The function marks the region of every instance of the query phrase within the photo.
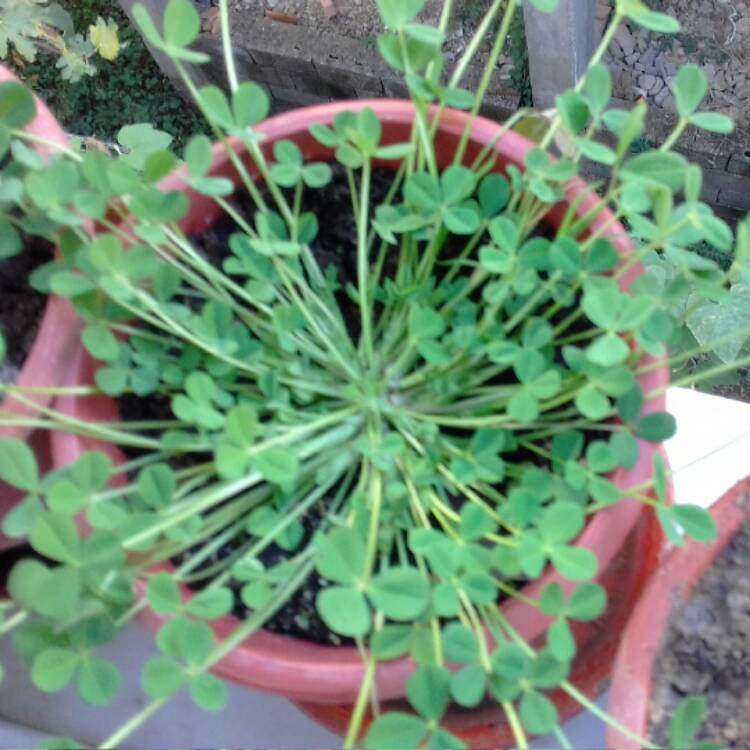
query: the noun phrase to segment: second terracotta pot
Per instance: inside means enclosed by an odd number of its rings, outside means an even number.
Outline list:
[[[736,485],[710,509],[719,530],[717,540],[710,545],[689,540],[684,547],[672,550],[639,601],[623,632],[613,671],[609,708],[612,717],[638,737],[647,738],[649,727],[653,668],[672,615],[688,598],[703,576],[731,541],[750,514],[750,476]],[[637,739],[610,728],[607,734],[607,747],[628,750],[639,750],[643,745]]]
[[[80,347],[80,320],[66,299],[52,295],[48,299],[35,339],[17,378],[16,385],[26,388],[42,387],[52,388],[62,385],[75,358],[75,350]],[[36,116],[26,127],[26,131],[62,146],[67,146],[68,140],[61,126],[44,104],[35,96]],[[0,481],[0,524],[4,517],[20,500],[24,494]],[[0,401],[0,412],[16,417],[33,417],[36,410],[31,406],[8,397]],[[26,427],[0,425],[0,437],[11,437],[28,440],[32,429]],[[53,397],[48,394],[27,394],[33,401],[42,406],[48,405]],[[0,64],[0,82],[18,80],[9,69]],[[19,541],[7,538],[0,531],[0,550],[17,545]],[[55,148],[38,144],[34,147],[46,158],[50,157]],[[33,446],[47,444],[48,436],[44,435],[34,439]],[[40,463],[47,459],[45,451],[36,454]]]

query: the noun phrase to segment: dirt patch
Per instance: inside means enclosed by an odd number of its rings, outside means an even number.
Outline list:
[[[0,327],[5,339],[7,350],[5,359],[0,362],[0,383],[14,383],[35,339],[46,303],[46,296],[32,288],[28,281],[29,276],[35,269],[52,258],[52,249],[50,243],[38,238],[29,238],[23,251],[14,257],[0,262]]]
[[[293,23],[315,31],[326,31],[361,41],[364,46],[375,48],[377,36],[384,31],[374,0],[333,0],[336,12],[333,17],[327,18],[320,0],[248,0],[230,0],[231,6],[239,12],[269,18],[280,23]],[[465,50],[491,4],[491,0],[459,0],[455,5],[455,10],[448,30],[444,47],[444,54],[447,71],[457,61]],[[425,7],[417,19],[421,23],[436,27],[439,23],[444,0],[426,0]],[[510,53],[507,49],[498,62],[498,74],[501,79],[511,80],[515,64]],[[480,48],[480,53],[489,51],[493,40],[489,37]],[[203,3],[216,4],[211,0],[203,0]],[[514,28],[512,33],[523,33]]]
[[[706,71],[710,88],[703,108],[722,112],[732,117],[742,129],[750,126],[750,0],[657,0],[648,5],[678,19],[683,27],[676,35],[657,34],[635,26],[620,28],[606,58],[614,73],[614,96],[628,100],[644,97],[657,107],[672,109],[674,104],[670,86],[679,68],[690,61]],[[611,0],[598,0],[597,15],[600,29],[610,15]]]
[[[733,748],[750,748],[750,574],[750,520],[741,530],[703,578],[688,601],[674,615],[653,670],[655,678],[651,712],[651,738],[660,746],[669,747],[669,724],[676,708],[685,696],[696,694],[705,696],[708,708],[706,719],[697,738]]]

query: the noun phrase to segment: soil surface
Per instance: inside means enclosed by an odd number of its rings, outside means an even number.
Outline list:
[[[703,578],[689,599],[674,615],[654,667],[655,681],[652,700],[650,737],[661,747],[669,747],[669,725],[675,710],[684,697],[691,695],[704,695],[709,710],[697,738],[733,748],[750,748],[750,574],[750,519],[741,530]]]
[[[750,126],[750,0],[653,0],[648,6],[677,18],[683,27],[676,35],[657,34],[634,26],[620,28],[606,58],[614,74],[614,96],[631,101],[642,96],[659,108],[675,108],[670,85],[680,67],[688,62],[695,63],[706,72],[709,82],[709,90],[704,109],[722,112],[732,117],[740,128],[746,129]],[[599,30],[611,11],[612,0],[597,0],[597,15]]]
[[[46,305],[46,296],[32,288],[28,282],[29,275],[39,266],[52,259],[52,249],[49,243],[38,238],[29,238],[24,249],[18,255],[0,262],[0,329],[4,336],[7,348],[6,357],[0,364],[0,383],[14,383],[17,377],[35,338]]]

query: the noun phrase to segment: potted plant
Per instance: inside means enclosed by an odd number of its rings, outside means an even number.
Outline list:
[[[711,508],[718,530],[718,538],[710,545],[687,544],[672,551],[640,599],[624,632],[614,669],[609,709],[619,722],[640,737],[650,737],[655,743],[675,747],[696,747],[708,742],[742,748],[749,736],[745,713],[739,705],[743,691],[735,688],[747,661],[737,657],[738,641],[741,652],[743,640],[742,620],[748,618],[741,601],[748,596],[742,578],[747,569],[742,561],[747,559],[750,478],[737,484]],[[664,718],[675,712],[676,696],[692,683],[694,697],[681,708],[678,723],[667,733]],[[608,736],[608,745],[626,748],[641,747],[612,728]],[[700,735],[697,719],[707,710],[707,722]],[[736,666],[727,670],[727,658]]]
[[[0,412],[18,417],[32,417],[39,406],[44,407],[50,403],[54,395],[53,389],[63,383],[72,351],[79,347],[80,323],[68,300],[55,296],[46,297],[30,287],[27,280],[28,273],[45,260],[49,245],[43,237],[22,234],[24,227],[14,223],[16,216],[5,214],[16,199],[5,190],[0,200],[0,282],[3,299],[0,308]],[[31,97],[8,69],[0,64],[0,86],[6,98],[22,97],[25,105],[15,107],[16,115],[5,119],[0,158],[6,156],[10,143],[6,126],[22,127],[24,132],[16,134],[19,143],[28,146],[32,155],[26,158],[45,160],[52,158],[56,149],[67,145],[67,138],[59,123],[40,100]],[[0,480],[0,520],[14,507],[22,496],[17,489]],[[0,437],[25,440],[32,432],[32,426],[5,423],[0,426]],[[40,461],[47,466],[47,432],[38,432],[32,438]],[[1,179],[18,183],[20,160],[14,160],[11,167],[5,163]],[[14,540],[0,533],[0,550],[16,544]],[[18,397],[6,396],[5,386],[10,381]],[[14,322],[17,328],[11,332],[3,329]],[[9,332],[13,336],[6,341]]]
[[[39,169],[51,185],[40,206],[77,239],[50,276],[51,291],[69,298],[85,322],[82,355],[43,424],[52,430],[56,471],[43,477],[23,443],[9,442],[0,456],[0,475],[31,492],[21,520],[39,559],[21,561],[10,576],[11,613],[6,623],[40,690],[55,691],[75,680],[84,700],[106,704],[118,692],[119,672],[96,651],[136,616],[157,628],[158,655],[143,666],[142,685],[152,702],[102,743],[116,747],[183,686],[203,709],[219,710],[226,698],[223,676],[309,702],[347,706],[346,744],[385,747],[476,744],[491,715],[494,735],[525,747],[529,735],[555,732],[574,704],[602,713],[589,698],[604,676],[628,606],[656,566],[655,520],[673,537],[714,538],[712,517],[699,508],[668,505],[668,473],[657,446],[676,429],[662,405],[670,367],[705,350],[704,346],[667,360],[663,349],[684,324],[672,306],[687,285],[698,300],[720,301],[747,261],[744,248],[728,273],[684,250],[697,236],[726,249],[732,231],[700,201],[700,171],[667,148],[630,157],[628,149],[643,127],[645,108],[608,110],[612,84],[600,58],[623,18],[666,31],[675,23],[634,0],[618,1],[613,22],[580,85],[559,98],[540,143],[533,144],[477,114],[517,4],[494,2],[454,74],[443,80],[440,50],[451,7],[437,30],[415,22],[421,2],[378,1],[388,31],[378,43],[387,62],[405,73],[414,100],[345,103],[295,111],[266,121],[269,100],[257,85],[236,80],[224,2],[219,4],[230,94],[191,83],[183,64],[205,60],[191,46],[200,22],[188,0],[170,0],[161,34],[143,8],[134,12],[150,43],[170,55],[217,137],[191,139],[181,168],[168,150],[150,154],[141,173],[102,154],[67,155],[63,181],[52,166]],[[725,117],[697,113],[706,78],[689,66],[674,84],[681,113],[671,143],[690,125],[726,130]],[[485,75],[475,93],[460,88],[462,74],[488,30],[500,22]],[[597,192],[576,176],[584,158],[612,166],[612,179]],[[670,259],[670,277],[644,273],[641,260]],[[84,216],[100,229],[93,239],[79,228]],[[593,139],[606,124],[610,145]]]

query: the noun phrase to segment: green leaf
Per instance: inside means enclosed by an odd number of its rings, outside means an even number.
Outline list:
[[[204,135],[197,135],[190,139],[185,150],[185,160],[191,176],[196,177],[202,177],[206,175],[210,168],[212,159],[212,148],[210,139]]]
[[[595,583],[587,582],[576,587],[571,594],[568,601],[566,609],[567,613],[570,618],[582,621],[588,621],[596,619],[603,614],[606,608],[607,596],[605,589],[600,585]]]
[[[185,47],[190,45],[200,33],[200,17],[193,4],[188,0],[170,0],[165,11],[163,25],[165,42],[169,45],[173,45],[177,47]]]
[[[317,609],[327,626],[335,632],[348,637],[364,636],[371,630],[371,613],[364,596],[361,591],[346,587],[335,586],[322,590],[317,596]]]
[[[476,179],[474,173],[466,167],[455,165],[446,169],[441,175],[440,182],[443,202],[447,205],[452,205],[460,203],[471,195],[474,191],[476,187]]]
[[[709,543],[715,541],[718,535],[716,523],[713,517],[709,511],[699,506],[687,504],[677,504],[671,507],[672,514],[674,518],[688,536],[702,543]]]
[[[0,479],[13,486],[26,491],[32,491],[36,489],[39,481],[39,473],[34,453],[28,445],[16,438],[0,437]]]
[[[172,172],[178,163],[176,157],[169,151],[163,150],[150,154],[146,157],[143,169],[143,178],[146,183],[156,183]]]
[[[661,33],[670,34],[679,32],[681,27],[678,20],[666,14],[654,11],[647,7],[642,0],[621,0],[623,10],[630,19],[639,25],[650,30]]]
[[[388,618],[398,621],[407,621],[417,617],[421,614],[430,602],[430,587],[426,576],[415,568],[404,566],[396,566],[378,574],[370,583],[367,592],[374,605]]]
[[[479,258],[482,266],[492,273],[505,274],[511,269],[514,263],[514,258],[511,254],[504,250],[497,249],[491,246],[484,246],[480,249]]]
[[[671,719],[669,730],[669,746],[675,750],[688,750],[696,746],[695,738],[706,713],[706,700],[704,696],[688,696],[680,702]]]
[[[184,684],[186,679],[182,668],[173,658],[162,655],[157,655],[149,659],[144,666],[141,677],[142,688],[148,696],[155,699],[168,698],[175,694]]]
[[[561,584],[554,582],[546,585],[542,591],[539,602],[540,611],[544,614],[550,616],[556,616],[564,613],[565,609],[565,603],[563,590]]]
[[[592,420],[597,421],[601,420],[609,413],[611,406],[609,400],[603,393],[593,386],[588,386],[578,392],[575,398],[575,406],[584,416]]]
[[[196,617],[207,620],[211,620],[220,618],[230,613],[233,607],[234,599],[232,592],[225,586],[206,588],[190,599],[187,605],[186,609],[188,613]]]
[[[35,686],[44,692],[50,693],[60,691],[68,685],[74,676],[79,664],[79,656],[75,652],[59,648],[48,648],[37,655],[33,662],[31,670],[31,678]]]
[[[115,665],[106,660],[87,654],[83,659],[77,678],[77,684],[80,695],[89,704],[99,706],[110,704],[116,697],[119,691],[121,680],[120,672]]]
[[[76,563],[80,552],[78,532],[74,520],[70,517],[48,512],[37,517],[33,525],[30,537],[31,544],[37,552],[51,559],[65,563]]]
[[[588,104],[589,108],[594,115],[600,115],[605,109],[610,100],[612,92],[612,84],[611,73],[606,65],[600,63],[588,69],[583,88],[583,94]]]
[[[677,430],[677,424],[675,418],[670,414],[666,412],[657,412],[646,416],[639,420],[636,426],[635,432],[637,436],[650,442],[657,443],[663,442],[669,439],[675,435]]]
[[[708,83],[706,75],[697,65],[690,63],[683,66],[679,71],[672,85],[677,112],[682,118],[688,118],[696,111],[708,92]]]
[[[207,85],[202,87],[198,91],[198,99],[202,107],[206,112],[209,120],[215,123],[225,130],[232,130],[235,126],[234,116],[232,112],[228,101],[223,91],[214,85]]]
[[[8,512],[7,512],[2,520],[2,530],[5,535],[11,538],[20,539],[29,535],[35,519],[45,509],[40,499],[37,495],[27,495],[22,501],[18,503]]]
[[[407,653],[411,642],[412,628],[406,625],[399,625],[387,624],[373,634],[370,645],[374,656],[380,661],[395,659]]]
[[[141,498],[150,508],[159,509],[169,505],[177,486],[177,481],[171,468],[165,464],[156,464],[145,468],[139,473],[136,487]]]
[[[175,612],[181,607],[182,599],[181,593],[178,585],[174,578],[170,573],[164,572],[159,572],[149,578],[146,594],[148,602],[154,611],[160,614],[167,614]]]
[[[577,92],[571,89],[556,97],[555,101],[556,107],[566,128],[575,135],[579,134],[585,127],[589,119],[590,113],[585,99]]]
[[[676,523],[671,507],[660,505],[657,509],[657,516],[663,531],[669,543],[677,547],[683,547],[685,543],[681,529]]]
[[[582,508],[577,503],[565,501],[558,501],[544,510],[539,525],[539,530],[545,542],[556,544],[569,541],[579,534],[585,523],[585,517]]]
[[[427,726],[424,720],[416,716],[395,711],[389,711],[376,718],[369,730],[365,739],[365,747],[372,750],[401,750],[418,747],[427,732]]]
[[[478,196],[480,207],[484,216],[489,217],[493,217],[500,213],[501,210],[507,206],[511,196],[511,191],[509,183],[502,175],[496,174],[490,174],[482,180],[479,186]]]
[[[559,4],[559,0],[529,0],[530,3],[538,10],[544,13],[549,13],[553,12],[558,9]]]
[[[33,97],[29,89],[17,81],[5,81],[0,84],[0,123],[12,129],[21,129],[33,119],[36,109]]]
[[[299,466],[299,461],[296,455],[292,450],[281,447],[270,447],[253,456],[252,461],[253,466],[266,480],[275,484],[285,485],[293,483],[296,478]]]
[[[82,336],[82,342],[91,355],[96,359],[103,361],[110,362],[115,360],[119,357],[120,345],[111,330],[105,326],[100,324],[90,324],[83,329]]]
[[[445,332],[446,324],[442,317],[434,310],[415,304],[410,307],[409,314],[409,330],[411,337],[417,340],[427,338],[436,338],[440,336]]]
[[[617,161],[617,157],[614,151],[605,145],[593,141],[577,140],[576,144],[583,156],[590,160],[610,166],[614,165]]]
[[[706,300],[695,309],[687,320],[688,327],[701,346],[711,349],[725,363],[735,362],[748,337],[738,336],[718,346],[712,347],[711,343],[719,339],[731,330],[742,331],[750,327],[750,284],[738,283],[731,288],[728,298],[726,297],[719,303]]]
[[[265,90],[255,83],[251,82],[241,82],[232,96],[232,108],[237,127],[244,128],[254,126],[266,118],[270,110],[270,100]]]
[[[377,0],[378,9],[385,25],[392,29],[397,29],[401,28],[414,19],[421,11],[424,5],[424,0]]]
[[[486,693],[486,675],[482,667],[477,664],[470,664],[452,675],[450,687],[452,698],[460,705],[466,707],[474,707],[480,704]]]
[[[732,119],[720,113],[710,112],[701,112],[693,114],[688,121],[693,125],[709,132],[726,135],[731,134],[734,130],[735,126]]]
[[[304,167],[302,171],[302,177],[305,184],[309,187],[315,189],[319,189],[329,184],[332,179],[332,171],[330,166],[325,163],[314,163]]]
[[[184,619],[179,619],[176,632],[180,656],[189,664],[194,666],[202,663],[209,656],[214,644],[214,633],[210,626],[204,622]]]
[[[23,244],[19,233],[13,225],[5,221],[0,221],[0,260],[4,260],[16,255],[21,251]]]
[[[442,641],[445,657],[448,661],[455,662],[471,662],[478,658],[479,654],[479,645],[476,635],[466,626],[457,622],[452,622],[445,626],[442,635]]]
[[[562,576],[570,580],[581,581],[593,578],[597,572],[598,562],[594,553],[584,548],[568,546],[559,546],[551,549],[549,555],[554,566]]]
[[[404,188],[404,195],[407,201],[419,209],[428,212],[434,212],[440,207],[442,199],[440,187],[436,179],[425,173],[420,172],[412,175],[406,180]]]
[[[217,712],[223,710],[228,700],[228,689],[224,681],[213,675],[206,673],[202,673],[195,676],[189,683],[189,689],[190,695],[194,703],[200,708],[206,711],[213,712]]]
[[[683,156],[672,152],[651,151],[640,154],[630,159],[622,166],[621,173],[623,178],[645,183],[651,185],[664,186],[675,192],[683,187],[686,173],[687,162]]]
[[[460,514],[459,534],[464,540],[471,541],[478,539],[491,532],[496,528],[495,524],[488,512],[484,507],[476,504],[467,502],[462,506]]]
[[[25,559],[15,565],[9,578],[8,588],[14,601],[29,609],[49,617],[60,619],[72,616],[78,607],[81,586],[80,575],[77,569],[65,566],[49,569],[43,564],[35,560]]]
[[[366,552],[364,543],[359,533],[350,527],[340,527],[332,530],[324,536],[320,536],[317,541],[318,550],[317,567],[319,573],[326,578],[337,583],[350,584],[356,583],[363,574]]]
[[[492,667],[493,673],[511,682],[518,682],[528,674],[529,666],[529,659],[521,647],[515,644],[506,643],[502,643],[497,649],[492,657]]]
[[[548,733],[554,729],[558,722],[558,713],[553,703],[545,696],[537,691],[532,690],[524,694],[521,700],[519,710],[521,720],[524,726],[530,733],[539,735]]]
[[[610,332],[603,335],[596,339],[586,350],[587,359],[594,364],[606,367],[611,367],[623,363],[628,357],[630,353],[630,349],[626,341],[615,333]]]
[[[53,293],[66,297],[74,297],[82,295],[94,290],[95,286],[92,281],[78,273],[70,271],[58,271],[51,276],[50,281],[50,288]]]
[[[419,667],[409,678],[406,685],[407,697],[414,708],[427,720],[437,720],[441,718],[445,711],[450,700],[450,685],[451,677],[449,671],[440,667],[430,665]]]
[[[550,650],[555,657],[560,661],[569,661],[575,656],[576,650],[576,645],[569,626],[567,622],[564,618],[558,618],[549,628],[547,632],[547,643]]]

